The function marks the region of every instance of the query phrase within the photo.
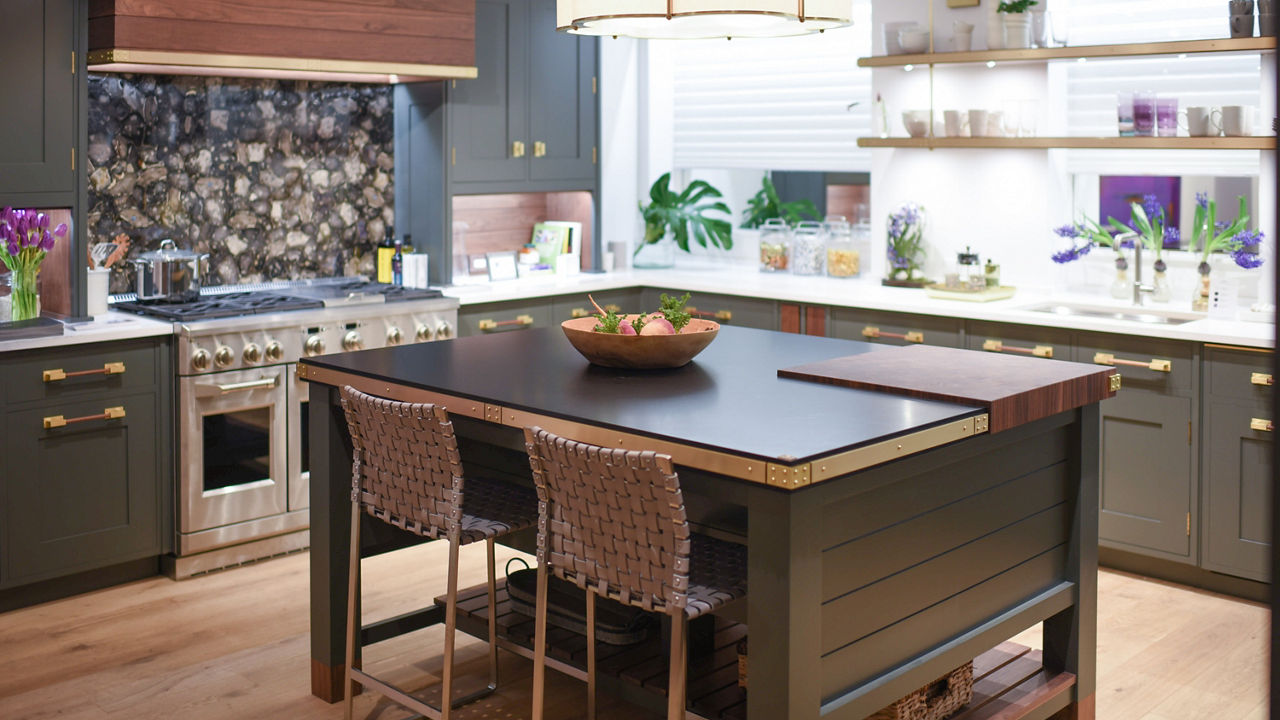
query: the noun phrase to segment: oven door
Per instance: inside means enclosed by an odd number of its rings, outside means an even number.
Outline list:
[[[287,366],[279,366],[180,378],[182,430],[181,436],[180,533],[187,534],[285,513],[287,467],[286,448]]]
[[[309,509],[309,420],[308,411],[310,383],[298,378],[295,364],[288,364],[289,389],[288,412],[288,507],[290,511]]]

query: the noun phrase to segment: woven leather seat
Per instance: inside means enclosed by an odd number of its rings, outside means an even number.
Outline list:
[[[549,573],[586,589],[588,717],[595,718],[595,671],[594,598],[598,595],[672,616],[668,702],[668,720],[685,718],[687,621],[746,596],[746,547],[690,532],[680,485],[668,454],[605,448],[569,440],[535,427],[525,429],[526,443],[539,500],[537,610],[535,619],[533,720],[542,720],[546,649],[547,581]]]
[[[533,526],[537,519],[536,496],[532,490],[488,479],[464,477],[452,424],[445,409],[431,404],[404,403],[371,396],[347,386],[342,389],[342,402],[353,445],[352,504],[345,690],[345,717],[351,720],[355,682],[374,690],[426,717],[448,720],[452,708],[492,693],[497,687],[496,625],[494,613],[489,613],[489,686],[466,697],[451,701],[456,613],[458,550],[461,545],[484,540],[487,546],[489,608],[496,606],[495,537]],[[434,707],[355,667],[355,650],[362,626],[356,615],[359,592],[360,511],[421,537],[449,540],[449,554],[441,708]]]

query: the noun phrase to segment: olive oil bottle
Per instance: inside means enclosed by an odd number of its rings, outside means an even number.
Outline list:
[[[392,259],[396,252],[395,232],[392,228],[388,226],[385,236],[378,246],[376,254],[376,281],[380,283],[392,283]]]

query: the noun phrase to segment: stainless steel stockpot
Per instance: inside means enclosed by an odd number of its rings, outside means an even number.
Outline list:
[[[165,239],[160,242],[160,249],[143,254],[131,261],[136,268],[135,285],[138,302],[167,302],[171,303],[188,302],[198,299],[201,285],[201,264],[209,255],[177,248],[173,240]]]

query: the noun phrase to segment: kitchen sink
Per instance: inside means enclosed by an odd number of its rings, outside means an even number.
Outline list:
[[[1049,303],[1026,308],[1027,310],[1064,316],[1098,318],[1137,322],[1148,324],[1179,325],[1197,320],[1204,319],[1203,315],[1158,310],[1144,307],[1133,307],[1125,308],[1079,305],[1064,303]]]

